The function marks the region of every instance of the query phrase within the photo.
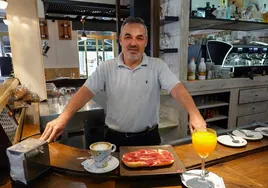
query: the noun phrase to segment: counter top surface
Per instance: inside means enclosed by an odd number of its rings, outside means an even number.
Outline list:
[[[64,109],[71,97],[72,96],[62,96],[58,98],[48,98],[46,102],[43,102],[39,104],[40,115],[41,117],[45,116],[54,115],[58,115],[63,112]],[[99,110],[103,110],[103,107],[98,104],[92,100],[90,100],[85,106],[81,108],[78,112],[89,111]]]

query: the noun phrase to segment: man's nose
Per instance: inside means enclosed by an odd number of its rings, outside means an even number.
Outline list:
[[[137,44],[137,40],[136,39],[132,39],[130,45],[132,46],[136,46]]]

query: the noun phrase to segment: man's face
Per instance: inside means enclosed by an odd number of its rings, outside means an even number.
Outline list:
[[[120,45],[122,46],[122,50],[124,57],[124,59],[132,61],[137,61],[141,59],[143,55],[146,45],[147,45],[148,39],[146,35],[146,31],[143,25],[138,23],[131,23],[127,24],[122,28],[120,36]]]

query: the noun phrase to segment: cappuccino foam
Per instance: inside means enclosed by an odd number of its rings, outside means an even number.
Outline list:
[[[99,143],[94,145],[93,144],[92,149],[97,150],[106,150],[111,146],[109,144],[105,143]]]

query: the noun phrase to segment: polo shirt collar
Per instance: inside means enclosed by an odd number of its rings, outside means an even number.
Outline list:
[[[140,63],[139,67],[142,66],[147,66],[148,64],[148,57],[144,52],[143,54],[143,58],[141,64]],[[122,67],[126,66],[123,61],[122,56],[122,52],[121,52],[118,57],[118,62],[117,60],[118,67]]]

